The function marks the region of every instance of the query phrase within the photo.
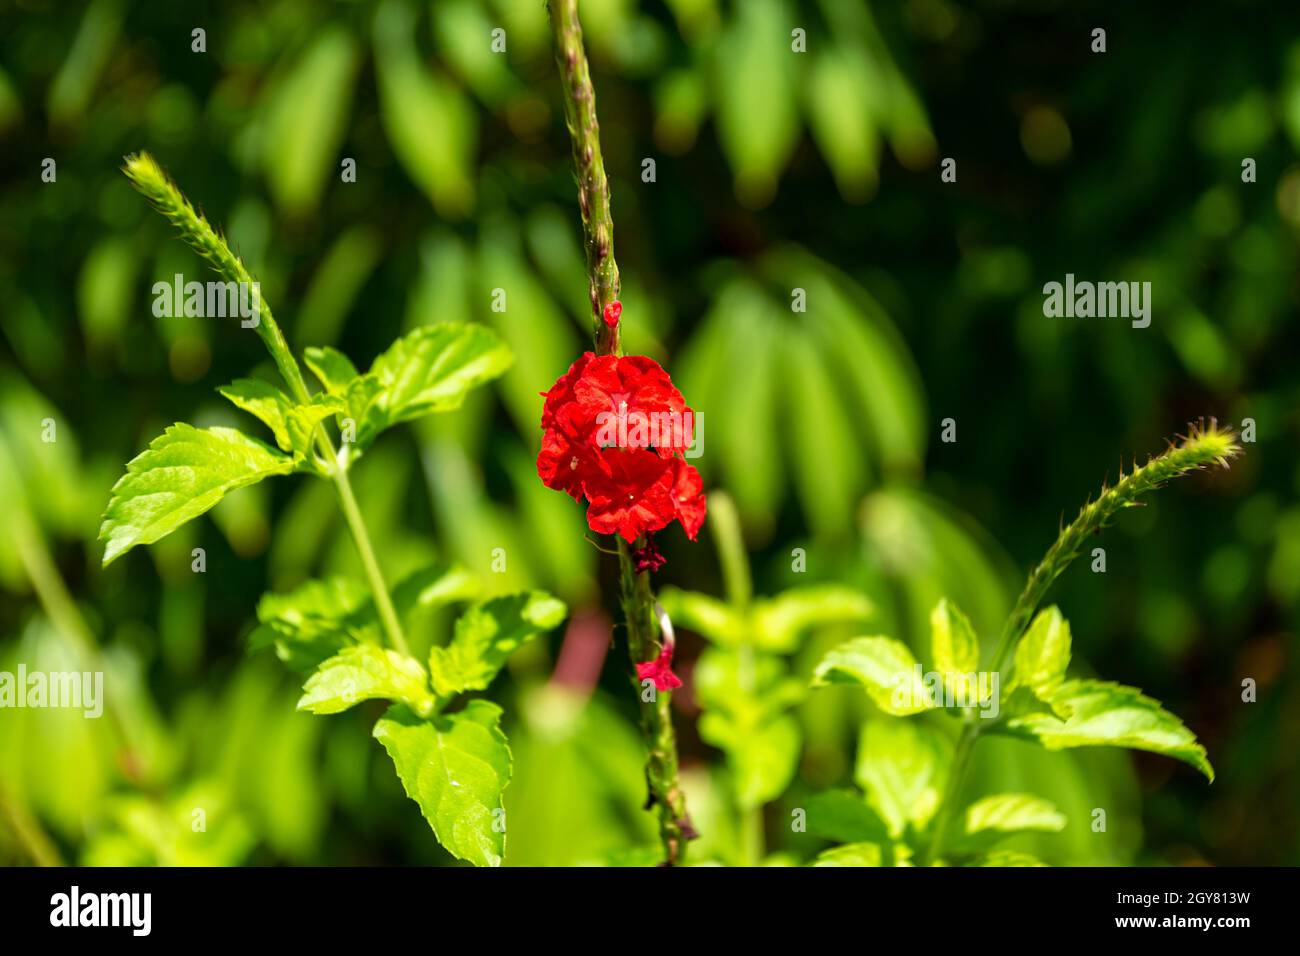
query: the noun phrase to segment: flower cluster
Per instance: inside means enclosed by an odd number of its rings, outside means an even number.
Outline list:
[[[587,521],[591,530],[604,534],[618,533],[631,543],[644,533],[655,532],[677,519],[693,541],[705,518],[706,504],[700,474],[681,457],[692,442],[694,414],[663,368],[646,356],[598,356],[589,352],[580,357],[546,394],[541,423],[544,434],[537,465],[539,475],[547,486],[588,501]],[[603,424],[612,418],[617,421],[673,421],[680,427],[655,429],[655,446],[632,442],[625,448],[609,442],[610,430]]]

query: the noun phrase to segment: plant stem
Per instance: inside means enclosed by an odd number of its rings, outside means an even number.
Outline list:
[[[30,510],[18,473],[4,438],[0,435],[0,486],[7,489],[9,531],[24,570],[40,603],[57,631],[68,644],[81,667],[94,672],[108,672],[95,638],[70,593],[53,559],[41,530]],[[132,782],[150,778],[150,774],[136,730],[122,710],[110,702],[114,695],[106,694],[105,709],[122,750],[119,767]]]
[[[4,787],[0,785],[0,816],[33,863],[41,867],[62,867],[64,863],[54,843],[41,827],[39,821],[28,812],[27,808],[11,797]]]
[[[201,255],[227,280],[250,288],[255,284],[251,274],[225,241],[195,209],[149,154],[143,153],[127,157],[124,171],[133,184],[169,222],[177,228],[182,238]],[[384,630],[395,650],[410,652],[345,469],[322,422],[315,430],[315,441],[323,457],[332,464],[332,477],[344,516],[361,559]],[[311,396],[299,366],[269,307],[259,295],[255,329],[274,361],[294,400],[301,404],[311,402]]]
[[[1085,504],[1074,521],[1064,528],[1043,559],[1033,570],[1007,621],[993,660],[993,669],[998,670],[1024,631],[1052,583],[1080,553],[1087,542],[1121,510],[1142,504],[1137,499],[1173,479],[1215,464],[1225,467],[1242,451],[1231,429],[1220,429],[1212,418],[1209,425],[1195,424],[1177,447],[1172,445],[1163,453],[1125,475],[1122,464],[1117,482],[1113,487],[1104,487],[1098,499]]]
[[[333,479],[341,507],[366,573],[381,621],[390,640],[396,650],[409,655],[410,651],[371,543],[369,535],[353,492],[347,471],[336,458]],[[323,431],[318,432],[324,446],[330,452],[334,451],[332,444]]]
[[[649,699],[635,677],[636,663],[654,659],[658,652],[659,629],[654,609],[654,598],[648,574],[635,572],[627,544],[620,538],[621,601],[628,637],[629,656],[633,665],[633,683],[639,698],[642,731],[647,743],[648,755],[646,775],[648,788],[647,809],[657,808],[661,843],[665,853],[665,865],[673,866],[682,862],[687,841],[695,836],[687,812],[684,793],[680,786],[677,748],[671,713],[671,691],[655,691]]]
[[[1024,588],[1008,618],[990,667],[999,673],[1053,582],[1081,552],[1087,542],[1122,509],[1141,505],[1139,498],[1173,479],[1215,464],[1225,468],[1242,451],[1231,429],[1219,428],[1212,418],[1208,426],[1203,422],[1192,425],[1186,438],[1125,475],[1122,462],[1116,485],[1104,488],[1098,499],[1085,504],[1074,521],[1064,528],[1043,559],[1031,572]],[[981,731],[972,719],[966,723],[957,744],[949,779],[932,832],[932,837],[924,862],[931,863],[939,859],[972,752]]]
[[[549,0],[548,5],[554,40],[556,61],[562,79],[566,123],[571,137],[574,167],[584,231],[584,242],[589,280],[589,290],[597,354],[621,354],[619,327],[607,327],[603,320],[603,309],[620,296],[620,279],[613,248],[613,229],[608,182],[603,164],[594,90],[586,57],[576,0]]]
[[[931,841],[922,861],[923,865],[931,865],[940,858],[969,764],[980,732],[974,720],[969,720],[963,727],[956,746],[952,765],[932,830]]]
[[[613,249],[613,229],[608,184],[601,151],[594,90],[585,53],[576,0],[548,0],[558,70],[562,80],[565,117],[571,140],[583,227],[596,355],[622,355],[619,326],[611,328],[602,321],[605,307],[619,298],[620,280]],[[657,807],[666,866],[678,865],[684,857],[686,841],[694,837],[679,780],[678,753],[672,721],[670,692],[658,691],[648,701],[633,678],[639,696],[642,731],[648,747],[647,782],[649,793],[647,807]],[[649,573],[636,573],[628,545],[620,538],[618,542],[620,569],[620,595],[634,675],[636,663],[653,660],[659,652],[659,631]],[[635,544],[645,546],[644,535]]]

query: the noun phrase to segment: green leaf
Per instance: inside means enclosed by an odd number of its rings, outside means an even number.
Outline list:
[[[304,350],[304,360],[329,395],[344,396],[350,383],[360,376],[352,362],[347,356],[333,348],[325,347],[310,347]]]
[[[346,131],[359,55],[346,27],[331,26],[322,30],[272,92],[266,106],[262,159],[271,193],[280,207],[298,216],[314,208],[333,170],[338,168],[337,152]]]
[[[994,850],[975,859],[964,865],[975,867],[1045,867],[1048,865],[1030,854],[1011,850]]]
[[[295,462],[262,443],[230,428],[197,429],[181,422],[170,427],[144,452],[127,464],[127,473],[116,483],[98,537],[105,542],[104,567],[135,545],[153,543],[210,509],[229,493],[268,477],[292,472]]]
[[[689,629],[724,647],[736,647],[744,638],[745,621],[742,616],[725,603],[711,596],[697,592],[668,587],[659,593],[659,600],[675,627]]]
[[[322,580],[310,580],[288,593],[265,593],[258,603],[257,614],[260,625],[249,638],[250,651],[274,645],[278,656],[286,665],[296,670],[310,670],[348,646],[362,642],[376,644],[380,643],[380,631],[370,594],[362,583],[351,578],[338,577]]]
[[[1151,751],[1178,759],[1198,769],[1212,782],[1215,776],[1205,750],[1179,718],[1165,710],[1158,702],[1143,695],[1139,689],[1108,682],[1089,680],[1070,680],[1062,683],[1052,695],[1049,702],[1053,708],[1067,707],[1071,716],[1063,720],[1047,714],[1030,714],[1012,717],[991,729],[1034,740],[1051,750],[1089,746],[1114,746]]]
[[[461,601],[470,600],[477,596],[480,590],[480,584],[476,576],[461,564],[455,563],[433,565],[414,572],[396,584],[392,590],[392,597],[395,608],[404,616],[416,608],[434,608]]]
[[[867,723],[862,730],[854,778],[867,794],[870,805],[878,811],[894,837],[900,837],[910,825],[922,831],[938,808],[949,772],[952,748],[947,738],[922,722],[878,718]]]
[[[374,19],[374,54],[381,118],[394,155],[444,218],[459,218],[471,209],[474,194],[473,163],[477,133],[477,113],[455,84],[438,71],[425,69],[416,41],[419,14],[412,3],[388,0],[379,6]]]
[[[791,716],[783,715],[753,723],[723,710],[705,712],[697,722],[701,738],[726,752],[732,775],[736,800],[741,809],[756,808],[776,798],[788,787],[796,771],[801,745],[801,735],[798,723]]]
[[[965,815],[965,847],[983,848],[999,839],[1028,831],[1059,832],[1065,828],[1068,820],[1051,801],[1026,793],[1004,793],[981,798],[967,807]]]
[[[495,598],[476,605],[465,612],[456,623],[453,638],[448,646],[430,648],[429,669],[434,689],[441,698],[470,690],[482,690],[488,686],[512,652],[530,639],[555,627],[564,619],[567,609],[564,603],[542,591],[532,591]]]
[[[217,391],[242,410],[249,412],[271,428],[277,444],[283,450],[293,454],[298,470],[324,473],[317,467],[313,452],[314,432],[320,422],[333,415],[345,412],[347,407],[341,398],[326,394],[315,396],[308,404],[297,404],[277,388],[261,380],[239,379]]]
[[[1056,606],[1052,606],[1038,613],[1015,648],[1013,673],[1008,684],[1008,691],[1022,686],[1031,688],[1040,699],[1049,700],[1063,681],[1071,656],[1071,633],[1069,625]]]
[[[343,401],[345,407],[340,410],[355,421],[356,431],[352,457],[365,450],[382,431],[393,425],[433,413],[460,408],[470,390],[501,375],[513,362],[510,350],[493,330],[484,325],[465,323],[443,323],[419,328],[395,342],[376,359],[367,375],[344,379],[351,366],[341,354],[329,349],[309,350],[308,363],[332,395]]]
[[[238,379],[228,385],[218,388],[218,392],[238,407],[256,417],[272,430],[277,445],[284,451],[292,451],[286,424],[286,414],[292,403],[286,395],[271,384],[255,379]]]
[[[364,700],[383,699],[406,704],[420,716],[426,716],[432,711],[435,701],[429,690],[428,678],[421,663],[408,655],[372,644],[359,644],[347,648],[322,663],[304,686],[304,692],[297,705],[297,710],[306,710],[316,714],[331,714],[341,712]]]
[[[831,848],[819,854],[813,865],[819,867],[880,867],[884,856],[881,846],[874,843],[860,842]]]
[[[935,670],[942,675],[946,688],[951,689],[954,699],[960,701],[974,701],[979,699],[976,685],[979,662],[979,643],[968,618],[953,604],[943,597],[931,613],[931,646]]]
[[[813,834],[842,843],[869,842],[886,842],[889,837],[887,827],[880,817],[867,803],[862,794],[844,789],[819,792],[809,798],[806,807],[808,830]]]
[[[931,696],[924,682],[920,666],[908,647],[895,639],[879,636],[855,638],[831,650],[815,668],[813,687],[836,683],[859,683],[865,688],[872,701],[884,712],[900,716],[919,713],[931,708]]]
[[[399,339],[376,359],[368,374],[376,377],[383,390],[376,401],[388,424],[418,417],[434,412],[459,408],[470,390],[503,374],[513,362],[510,351],[495,332],[484,325],[468,323],[442,323],[419,328]]]
[[[511,757],[505,736],[498,727],[502,709],[488,701],[473,700],[460,712],[423,721],[403,705],[394,704],[376,724],[373,733],[392,759],[407,795],[417,803],[440,843],[453,855],[479,866],[500,866],[505,851],[505,831],[502,795],[511,775]]]
[[[873,603],[857,590],[836,585],[815,585],[788,589],[775,597],[756,601],[751,611],[752,639],[763,650],[779,653],[788,653],[796,650],[804,633],[811,629],[834,624],[861,622],[873,613]]]

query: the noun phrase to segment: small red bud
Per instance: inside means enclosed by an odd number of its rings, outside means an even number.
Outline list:
[[[605,324],[611,328],[616,327],[620,319],[622,310],[621,302],[615,300],[607,305],[604,310],[603,316]]]

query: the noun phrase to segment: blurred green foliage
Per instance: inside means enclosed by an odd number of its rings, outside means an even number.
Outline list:
[[[923,648],[929,611],[943,595],[963,606],[981,634],[996,631],[1026,570],[1106,471],[1202,414],[1257,422],[1258,439],[1228,474],[1168,491],[1107,534],[1108,573],[1072,568],[1051,596],[1071,620],[1080,665],[1145,689],[1183,717],[1207,747],[1220,775],[1212,788],[1174,762],[1111,751],[1045,753],[1013,739],[983,742],[967,797],[1026,789],[1052,801],[1069,819],[1064,832],[1021,836],[1013,846],[1052,863],[1295,863],[1299,861],[1300,395],[1295,324],[1300,223],[1300,22],[1283,8],[1223,25],[1224,10],[1026,3],[584,0],[582,6],[611,180],[628,349],[664,359],[705,421],[705,480],[735,498],[757,595],[828,584],[866,596],[875,609],[870,628]],[[0,537],[0,663],[78,660],[77,617],[109,675],[125,728],[56,710],[0,713],[0,859],[26,861],[15,823],[29,817],[63,859],[102,863],[449,863],[368,737],[378,706],[318,721],[292,711],[299,690],[267,657],[246,655],[261,592],[360,569],[321,482],[246,489],[159,545],[99,572],[98,520],[121,465],[173,420],[235,425],[214,387],[247,374],[261,354],[251,332],[228,322],[152,316],[150,285],[204,268],[135,197],[117,168],[124,153],[150,149],[234,241],[297,347],[339,345],[365,365],[402,331],[444,319],[477,319],[495,326],[517,357],[511,372],[456,413],[381,438],[353,477],[390,581],[437,560],[460,560],[498,592],[543,586],[579,609],[608,600],[612,568],[587,540],[580,510],[536,481],[539,397],[585,346],[589,324],[575,197],[542,4],[487,0],[67,5],[28,0],[0,12],[0,477],[8,531]],[[505,702],[517,773],[507,793],[510,863],[639,862],[651,839],[622,650],[585,684],[558,679],[559,636],[511,660]],[[829,841],[788,825],[812,792],[852,785],[867,704],[847,688],[829,688],[792,706],[802,745],[788,788],[739,814],[727,756],[699,718],[709,698],[690,672],[710,669],[701,634],[680,627],[679,733],[698,840],[692,858],[733,862],[759,826],[770,863],[810,861]],[[1064,275],[1153,281],[1152,327],[1042,317],[1040,288]],[[723,571],[705,535],[696,547],[669,535],[662,583],[724,599]],[[810,630],[782,661],[800,678],[847,632],[840,625]],[[44,553],[76,604],[50,599]],[[450,624],[436,611],[418,626],[423,644]],[[1110,808],[1106,835],[1088,829],[1096,806]],[[957,158],[957,182],[940,182],[939,158]],[[1108,52],[1090,52],[1089,32],[1107,26]],[[207,549],[207,574],[190,573],[189,553]],[[205,838],[193,838],[192,808],[206,808]],[[1243,678],[1258,681],[1258,703],[1241,703]],[[957,443],[938,438],[945,417],[957,419]],[[1257,161],[1258,182],[1242,183],[1242,158]],[[57,161],[57,182],[41,181],[44,158]]]

